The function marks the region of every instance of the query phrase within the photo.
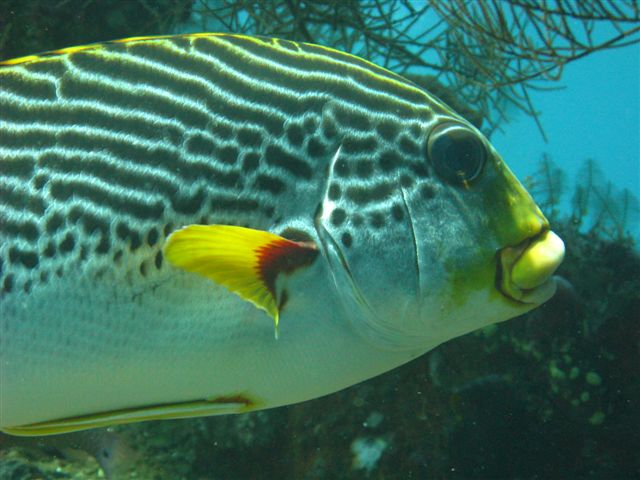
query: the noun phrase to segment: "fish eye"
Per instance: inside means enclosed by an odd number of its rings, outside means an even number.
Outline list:
[[[435,126],[428,139],[427,150],[429,159],[437,174],[452,183],[463,184],[476,178],[480,173],[485,162],[487,153],[485,145],[481,138],[471,129],[461,124],[448,122]]]

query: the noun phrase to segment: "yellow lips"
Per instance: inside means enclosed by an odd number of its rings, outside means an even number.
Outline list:
[[[555,293],[556,284],[552,276],[564,257],[564,243],[556,234],[550,231],[545,231],[537,236],[526,240],[515,247],[508,247],[501,250],[499,254],[500,275],[499,280],[499,287],[503,294],[522,303],[533,303],[538,304],[547,300]]]

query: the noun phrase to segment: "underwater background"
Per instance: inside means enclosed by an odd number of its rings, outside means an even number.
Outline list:
[[[0,0],[0,59],[123,37],[204,31],[225,31],[268,35],[323,44],[361,55],[408,77],[438,95],[483,130],[536,199],[567,247],[567,257],[558,272],[566,281],[554,299],[525,316],[452,340],[405,366],[336,394],[298,405],[242,415],[139,424],[47,438],[21,439],[0,434],[0,479],[243,479],[365,479],[568,478],[619,479],[640,478],[640,259],[638,255],[640,168],[640,8],[636,1],[586,2],[590,21],[575,2],[529,2],[547,16],[528,12],[528,24],[518,27],[518,2],[419,1],[77,0]],[[499,10],[507,27],[503,32],[486,19]],[[549,43],[526,43],[541,29]],[[492,42],[482,42],[482,33],[491,34]],[[567,85],[567,90],[545,91]]]

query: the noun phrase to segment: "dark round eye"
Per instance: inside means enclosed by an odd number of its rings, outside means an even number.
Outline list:
[[[429,136],[427,148],[429,158],[438,175],[450,182],[460,184],[470,181],[477,177],[481,171],[487,155],[485,144],[474,131],[464,125],[453,123],[444,123],[435,127]]]

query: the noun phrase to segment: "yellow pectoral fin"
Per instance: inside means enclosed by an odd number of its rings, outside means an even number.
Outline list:
[[[316,247],[309,243],[292,241],[268,232],[235,226],[221,225],[191,225],[176,231],[170,235],[164,247],[165,258],[173,265],[184,270],[200,274],[225,287],[265,311],[273,318],[277,329],[279,317],[279,306],[276,298],[275,281],[280,272],[288,273],[313,261],[318,253]]]

